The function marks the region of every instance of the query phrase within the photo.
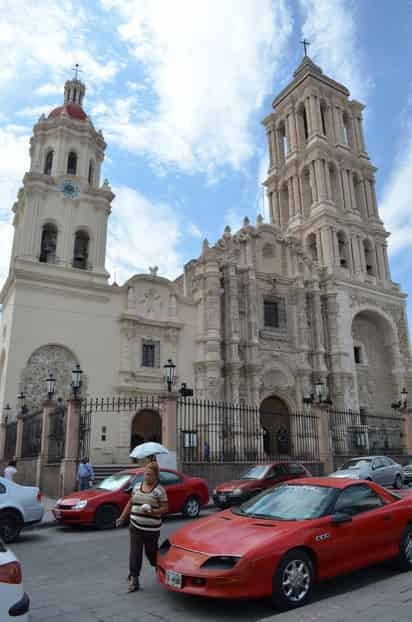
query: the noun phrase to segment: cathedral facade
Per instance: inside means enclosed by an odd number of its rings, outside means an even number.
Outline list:
[[[46,396],[45,380],[50,371],[57,378],[56,395],[67,397],[73,367],[80,365],[83,372],[83,396],[154,395],[164,390],[163,365],[171,358],[176,365],[176,383],[187,382],[198,398],[259,405],[267,416],[285,417],[316,396],[338,408],[370,413],[388,412],[404,387],[412,394],[412,366],[406,310],[406,296],[391,278],[387,249],[388,234],[379,216],[375,190],[375,169],[367,155],[362,128],[362,104],[349,98],[348,89],[325,75],[306,55],[289,85],[274,99],[272,112],[263,122],[267,132],[270,165],[265,183],[270,211],[269,223],[259,216],[253,224],[246,217],[240,231],[232,232],[228,226],[214,246],[205,239],[199,257],[185,264],[183,274],[173,282],[156,274],[156,270],[134,276],[121,286],[109,283],[105,263],[107,228],[114,196],[107,181],[101,183],[100,174],[106,143],[83,109],[85,86],[77,79],[66,82],[63,105],[39,119],[33,130],[30,147],[30,166],[13,208],[14,238],[9,273],[1,293],[2,315],[0,329],[0,412],[10,403],[14,416],[17,394],[23,390],[29,411],[39,409]],[[131,438],[136,432],[133,414],[119,418],[100,416],[93,424],[91,452],[94,462],[121,462],[127,459]]]

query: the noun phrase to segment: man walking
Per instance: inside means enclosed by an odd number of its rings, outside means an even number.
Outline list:
[[[89,461],[87,457],[84,457],[79,464],[78,469],[77,476],[78,488],[80,491],[84,490],[89,489],[91,484],[94,480],[94,474],[92,466]]]

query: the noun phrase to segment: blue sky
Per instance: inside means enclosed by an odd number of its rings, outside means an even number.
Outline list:
[[[365,103],[365,133],[370,160],[378,167],[377,186],[381,215],[392,234],[390,241],[392,275],[408,294],[412,294],[412,211],[410,205],[412,170],[412,2],[404,0],[393,3],[388,0],[274,0],[130,0],[58,1],[0,0],[0,58],[0,282],[7,272],[12,232],[10,210],[28,163],[28,143],[34,121],[62,102],[64,80],[71,77],[73,63],[80,63],[87,88],[84,106],[97,128],[101,128],[108,144],[103,174],[116,192],[110,226],[107,265],[120,284],[134,272],[148,272],[148,266],[159,265],[161,275],[177,276],[184,262],[199,255],[201,242],[207,236],[212,243],[222,234],[225,224],[237,227],[246,214],[253,220],[264,209],[261,186],[267,167],[267,146],[261,120],[270,112],[272,99],[285,86],[302,57],[301,37],[311,40],[310,55],[328,75],[350,87],[352,97]]]

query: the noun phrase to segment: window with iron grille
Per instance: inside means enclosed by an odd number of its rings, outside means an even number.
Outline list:
[[[272,298],[270,299],[264,300],[264,327],[266,328],[278,330],[286,330],[286,310],[285,303],[284,299],[280,298]]]
[[[160,342],[149,339],[143,339],[142,348],[142,367],[160,367]]]

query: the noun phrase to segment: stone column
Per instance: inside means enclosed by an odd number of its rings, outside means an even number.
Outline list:
[[[67,494],[75,490],[79,447],[80,417],[80,409],[81,401],[77,399],[69,399],[66,417],[66,433],[64,458],[61,463],[60,472],[62,495]]]
[[[178,397],[176,392],[167,392],[160,395],[160,408],[162,423],[162,437],[163,443],[170,451],[177,452],[177,401]]]
[[[273,131],[271,125],[269,128],[268,126],[266,133],[268,142],[269,158],[269,168],[271,168],[275,166],[275,156],[273,148],[272,135]]]
[[[313,131],[313,124],[310,107],[310,100],[307,96],[304,101],[304,106],[306,114],[307,125],[308,133],[308,138],[312,135]]]
[[[340,265],[340,257],[338,241],[337,236],[337,232],[335,228],[331,227],[332,239],[333,246],[334,250],[335,265],[341,266]]]
[[[341,169],[341,177],[343,193],[343,197],[344,211],[348,212],[351,208],[350,193],[348,179],[347,170],[345,169]]]
[[[294,211],[294,216],[299,216],[302,212],[300,196],[299,187],[299,181],[297,175],[294,175],[292,179],[293,185],[293,189]]]
[[[336,143],[338,144],[342,144],[343,142],[343,127],[342,112],[339,106],[334,106],[333,111],[334,123]]]
[[[359,255],[360,259],[360,265],[361,271],[362,273],[366,273],[366,262],[363,244],[362,240],[360,236],[358,236]]]
[[[320,108],[318,112],[318,99],[314,94],[309,97],[311,116],[311,134],[313,133],[320,132],[320,117],[319,119]]]
[[[366,154],[366,150],[364,136],[363,131],[362,116],[358,116],[356,119],[358,129],[358,133],[360,141],[361,152],[365,154]]]
[[[385,242],[383,246],[383,255],[385,267],[386,275],[387,280],[391,280],[391,276],[389,263],[388,258],[387,243]]]
[[[334,470],[333,457],[330,439],[331,437],[330,422],[330,418],[327,411],[321,408],[312,407],[312,412],[317,415],[319,439],[319,446],[320,460],[323,465],[324,473],[327,474]]]
[[[296,127],[295,114],[293,109],[292,108],[287,118],[288,120],[288,125],[290,141],[290,150],[294,152],[297,148],[297,134]]]
[[[369,180],[370,185],[372,201],[372,204],[373,214],[376,219],[379,219],[379,215],[378,210],[376,192],[375,186],[375,182],[374,178]]]
[[[317,177],[319,192],[319,200],[326,200],[327,198],[326,182],[324,168],[324,160],[315,160],[315,169],[317,173]]]
[[[362,267],[360,255],[359,250],[359,244],[358,237],[359,236],[355,235],[351,237],[351,241],[352,249],[354,260],[354,271],[358,274],[362,272]]]
[[[290,178],[287,180],[288,192],[288,212],[289,217],[287,225],[292,220],[295,214],[294,198],[293,193],[293,184],[292,177],[288,177]]]
[[[49,433],[50,415],[54,410],[56,406],[56,402],[47,400],[43,403],[42,422],[41,447],[37,465],[36,484],[38,487],[42,488],[42,472],[44,465],[48,463],[49,441]]]
[[[311,183],[312,193],[312,203],[317,202],[319,199],[318,186],[316,176],[315,161],[311,161],[309,165]]]
[[[17,424],[16,441],[15,458],[17,459],[21,459],[22,457],[23,429],[24,419],[23,415],[19,414],[18,416],[17,414]]]
[[[333,196],[331,182],[330,175],[329,164],[327,160],[324,161],[325,166],[325,170],[326,188],[327,197],[329,200],[333,200]]]

